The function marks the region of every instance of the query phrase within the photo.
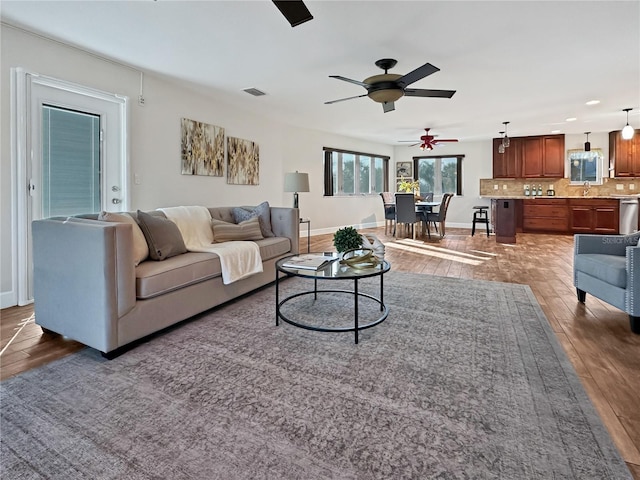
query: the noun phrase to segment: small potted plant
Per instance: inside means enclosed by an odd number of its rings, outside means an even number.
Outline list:
[[[354,227],[348,226],[337,230],[334,236],[333,242],[336,249],[339,253],[352,249],[360,248],[362,245],[362,240],[361,236]]]

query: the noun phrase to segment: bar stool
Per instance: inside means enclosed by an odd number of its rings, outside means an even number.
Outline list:
[[[486,226],[487,238],[490,234],[489,224],[488,211],[488,206],[474,206],[473,209],[475,210],[473,216],[472,231],[471,235],[473,236],[475,232],[476,223],[484,223]]]

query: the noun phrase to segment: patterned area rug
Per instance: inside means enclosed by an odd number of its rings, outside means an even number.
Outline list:
[[[385,278],[385,300],[391,311],[386,322],[362,332],[357,346],[351,333],[327,333],[308,331],[286,324],[275,327],[275,298],[273,285],[155,336],[115,360],[105,361],[91,348],[1,383],[1,478],[105,479],[552,479],[622,479],[631,477],[573,371],[528,286],[391,272]],[[326,293],[312,305],[313,296],[303,296],[287,304],[288,314],[308,323],[350,324],[352,297]],[[281,288],[289,294],[312,285],[301,278],[282,281]],[[380,309],[370,300],[361,301],[361,316],[376,318]],[[375,294],[378,280],[360,281],[363,289]]]

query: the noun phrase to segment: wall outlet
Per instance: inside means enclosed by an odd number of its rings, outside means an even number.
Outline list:
[[[616,190],[624,190],[624,184],[616,184]]]
[[[507,185],[505,184],[503,184],[503,190],[507,190]]]
[[[498,190],[499,188],[500,187],[496,184],[494,184],[494,190]]]
[[[630,184],[628,185],[629,189],[630,190],[635,190],[635,184]]]
[[[138,103],[140,106],[144,106],[145,104],[145,99],[143,95],[139,95],[138,98]]]
[[[142,183],[141,176],[140,174],[136,173],[134,175],[134,184],[136,185],[140,185]]]

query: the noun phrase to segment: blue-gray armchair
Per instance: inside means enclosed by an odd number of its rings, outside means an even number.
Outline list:
[[[584,304],[588,293],[626,312],[629,316],[631,329],[635,334],[640,334],[640,246],[637,245],[640,233],[629,235],[598,235],[578,234],[574,236],[574,284],[577,290],[578,300]]]

